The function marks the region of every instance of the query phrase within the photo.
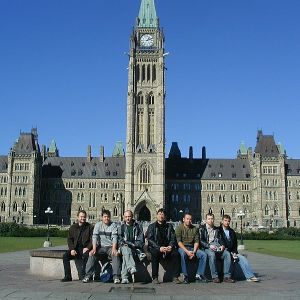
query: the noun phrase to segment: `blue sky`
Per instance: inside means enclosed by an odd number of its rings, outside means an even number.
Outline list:
[[[300,0],[198,0],[190,1],[156,0],[156,8],[166,36],[167,68],[166,153],[168,154],[171,142],[178,141],[183,155],[188,155],[188,147],[193,144],[195,157],[200,156],[202,146],[206,145],[208,157],[222,158],[235,157],[240,141],[244,140],[247,146],[255,146],[257,129],[263,129],[265,134],[275,134],[276,141],[284,144],[290,157],[300,157],[299,135],[300,121],[299,115],[300,103]],[[85,156],[87,145],[91,143],[94,156],[99,156],[99,146],[104,144],[106,156],[111,154],[115,141],[122,140],[125,146],[126,132],[127,57],[123,53],[129,49],[129,37],[139,9],[140,0],[0,0],[0,101],[1,105],[0,154],[6,155],[20,131],[29,131],[33,125],[38,127],[40,144],[49,145],[52,138],[56,139],[61,156]]]

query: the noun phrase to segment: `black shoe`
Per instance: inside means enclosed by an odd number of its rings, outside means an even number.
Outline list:
[[[208,280],[205,276],[201,275],[196,275],[195,281],[197,282],[195,283],[207,283],[208,281]]]
[[[88,277],[90,276],[85,276],[83,280],[82,281],[83,283],[87,283],[92,281],[92,278]]]
[[[184,276],[183,281],[184,284],[189,284],[189,281],[188,276]]]
[[[72,278],[70,277],[63,277],[65,278],[61,279],[61,282],[68,282],[72,281]]]

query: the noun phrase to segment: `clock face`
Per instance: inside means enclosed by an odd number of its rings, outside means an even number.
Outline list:
[[[140,40],[141,47],[142,46],[147,47],[151,47],[154,43],[154,39],[152,35],[148,34],[146,34],[142,36]]]

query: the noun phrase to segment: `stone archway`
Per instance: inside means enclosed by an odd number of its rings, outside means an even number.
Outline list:
[[[134,214],[135,219],[139,221],[151,221],[151,217],[152,215],[151,211],[151,207],[148,206],[150,205],[147,205],[146,201],[142,201],[144,202],[139,203],[135,209]]]

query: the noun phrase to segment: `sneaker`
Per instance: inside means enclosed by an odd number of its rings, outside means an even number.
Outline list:
[[[245,280],[248,282],[259,282],[260,281],[257,277],[254,276]]]
[[[189,284],[189,281],[188,276],[184,276],[183,279],[183,283],[185,284]]]
[[[159,280],[157,279],[159,278],[153,278],[152,283],[155,284],[160,284]]]
[[[182,283],[178,277],[174,277],[172,281],[174,284],[181,284]]]
[[[70,277],[63,277],[65,278],[61,279],[61,282],[68,282],[72,281],[72,278]]]
[[[123,278],[121,282],[123,284],[129,284],[129,280],[127,278]]]
[[[236,281],[230,277],[224,277],[223,281],[226,283],[233,283]]]
[[[133,267],[129,269],[129,273],[132,274],[136,273],[137,271],[135,267]]]
[[[197,283],[207,283],[208,281],[206,277],[202,275],[196,274],[196,275],[195,279]]]
[[[89,277],[91,276],[85,276],[83,280],[82,281],[83,283],[87,283],[92,281],[93,280]]]
[[[215,278],[213,278],[212,282],[215,283],[220,283],[220,279],[217,277]]]
[[[120,284],[120,279],[119,278],[115,278],[114,280],[114,284]]]

